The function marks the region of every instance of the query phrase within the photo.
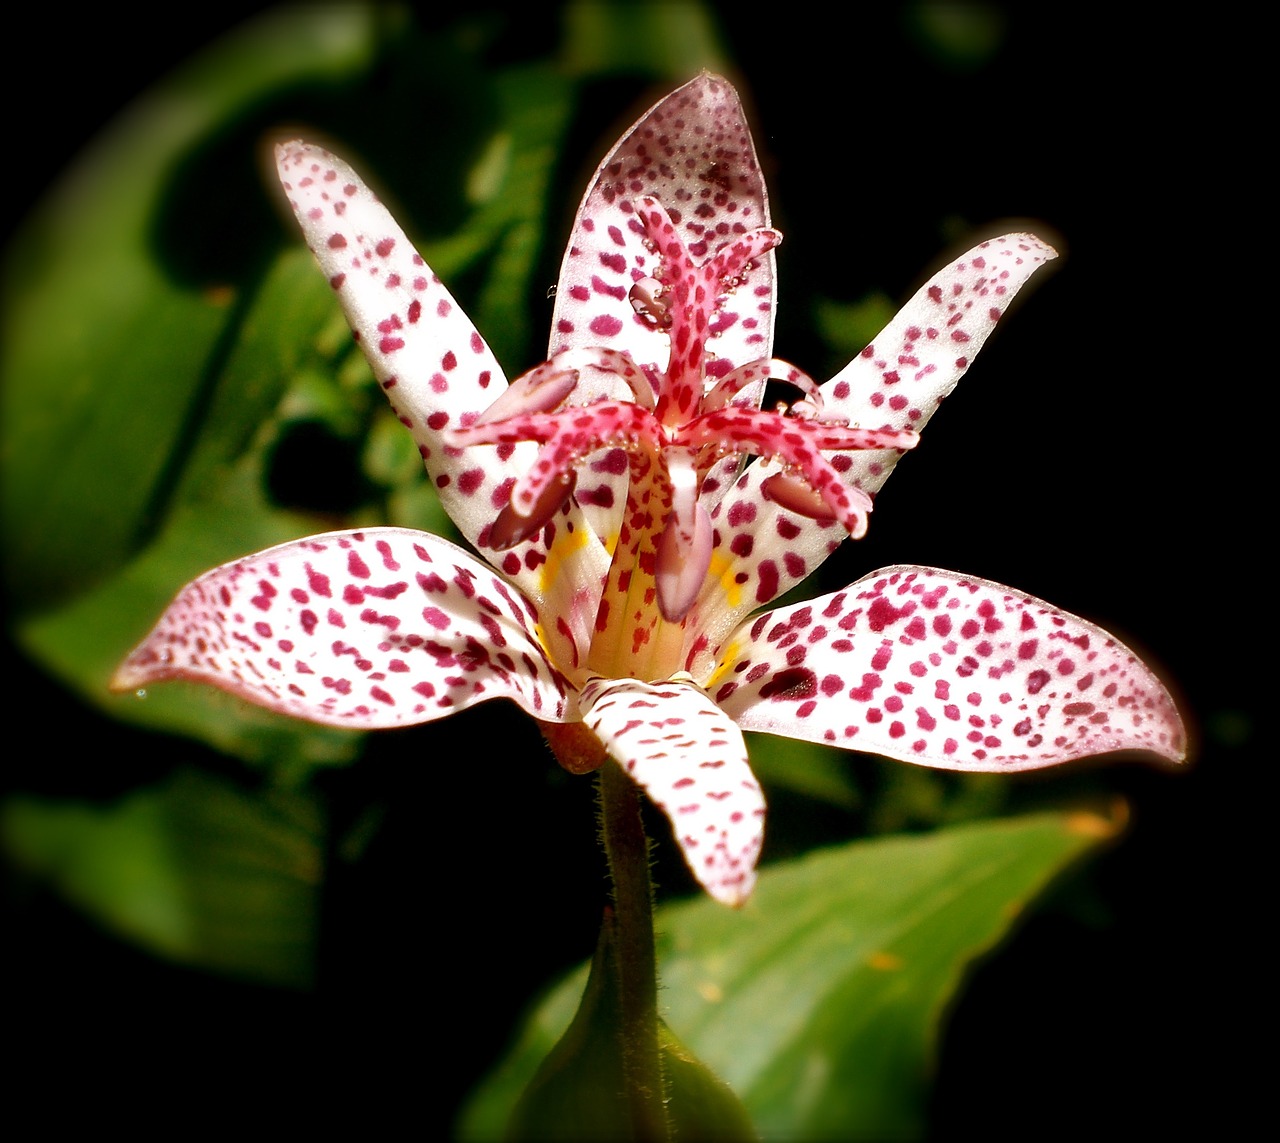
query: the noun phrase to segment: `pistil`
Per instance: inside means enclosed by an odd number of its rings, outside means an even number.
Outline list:
[[[708,370],[714,358],[708,347],[725,301],[748,279],[758,260],[781,240],[779,232],[765,227],[740,235],[698,264],[690,254],[679,231],[657,199],[646,196],[636,202],[636,214],[659,261],[654,277],[637,278],[629,296],[636,321],[667,334],[671,347],[665,372],[639,365],[626,353],[601,347],[564,352],[523,375],[473,423],[446,433],[453,447],[535,441],[542,446],[531,469],[518,478],[488,537],[489,546],[503,550],[531,537],[551,519],[575,489],[577,467],[602,450],[622,448],[629,457],[628,496],[596,630],[613,642],[607,653],[613,671],[653,661],[656,624],[680,626],[702,589],[712,555],[712,526],[701,501],[702,486],[712,467],[727,456],[777,461],[780,469],[767,482],[778,503],[804,516],[836,519],[855,537],[865,534],[871,499],[845,483],[823,452],[914,447],[918,434],[908,430],[868,429],[823,419],[822,392],[806,373],[773,357],[749,362],[716,379]],[[600,396],[580,404],[570,404],[587,369],[620,380],[632,400]],[[791,407],[768,412],[754,407],[754,396],[770,378],[795,386],[802,395]],[[680,640],[662,638],[661,671]]]

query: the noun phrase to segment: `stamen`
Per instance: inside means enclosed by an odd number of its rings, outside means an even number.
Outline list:
[[[780,232],[764,227],[737,236],[708,259],[695,263],[680,232],[659,200],[643,195],[635,202],[636,215],[657,253],[661,292],[655,295],[647,285],[631,293],[632,305],[651,315],[645,320],[660,320],[670,339],[670,359],[655,414],[665,427],[674,429],[698,414],[702,404],[707,365],[712,359],[706,343],[716,332],[716,318],[727,296],[746,281],[756,260],[781,240]]]
[[[523,414],[548,412],[559,406],[577,386],[579,375],[578,370],[560,365],[553,359],[519,377],[473,422],[474,426],[491,425]]]
[[[673,443],[692,448],[729,443],[737,452],[780,461],[787,480],[773,482],[778,501],[792,507],[797,513],[817,519],[834,518],[841,522],[855,539],[866,532],[866,495],[846,484],[823,453],[850,450],[914,447],[919,435],[907,430],[869,430],[828,422],[807,415],[793,416],[731,405],[693,419],[681,429]]]
[[[714,357],[706,344],[727,296],[742,285],[782,235],[766,227],[738,235],[709,258],[694,263],[678,227],[658,199],[643,195],[634,205],[652,255],[651,275],[633,282],[627,298],[642,324],[667,334],[671,352],[666,370],[640,366],[625,352],[597,347],[569,349],[518,378],[473,424],[445,431],[446,442],[454,447],[536,441],[542,445],[532,467],[515,481],[510,500],[490,527],[487,544],[504,551],[535,535],[575,492],[578,464],[603,449],[622,447],[631,455],[632,474],[651,472],[644,496],[645,537],[626,547],[634,559],[653,551],[653,582],[660,612],[670,624],[682,621],[700,592],[709,568],[714,535],[707,509],[700,502],[704,483],[720,461],[733,455],[778,461],[779,468],[762,480],[762,493],[788,511],[817,520],[838,520],[855,539],[865,534],[872,499],[860,489],[848,485],[824,454],[838,451],[913,447],[919,436],[910,431],[860,429],[838,420],[824,420],[822,391],[809,375],[781,359],[763,358],[740,365],[713,383],[706,370]],[[760,410],[758,395],[770,379],[792,385],[800,398],[771,412]],[[621,380],[630,390],[631,400],[615,400],[604,388],[599,374]]]
[[[489,531],[488,544],[495,551],[507,551],[532,536],[554,516],[573,493],[577,482],[576,470],[571,469],[544,487],[527,514],[520,514],[510,502],[502,508]]]
[[[681,528],[674,512],[669,513],[666,525],[658,541],[655,580],[659,609],[667,622],[679,622],[683,619],[698,596],[710,565],[714,534],[709,515],[703,505],[699,503],[692,508],[692,528]]]
[[[578,386],[583,370],[592,369],[617,378],[627,385],[636,404],[648,409],[655,407],[655,387],[651,378],[626,352],[598,347],[585,347],[566,350],[516,378],[500,396],[480,414],[471,427],[494,425],[526,414],[549,412],[559,407]],[[481,443],[473,434],[461,442],[467,445]]]
[[[769,476],[760,485],[762,496],[788,511],[818,521],[834,521],[837,517],[826,497],[812,487],[803,477],[793,476],[784,471]],[[857,522],[848,530],[852,539],[861,539],[867,531],[868,516],[873,506],[871,499],[860,489],[846,485],[844,489],[851,502],[845,513],[845,523],[851,519]]]
[[[818,384],[807,374],[790,363],[774,358],[761,359],[745,364],[730,372],[703,397],[701,411],[705,413],[721,408],[743,389],[753,384],[772,379],[791,385],[801,390],[808,400],[808,405],[820,413],[823,407],[823,399]]]

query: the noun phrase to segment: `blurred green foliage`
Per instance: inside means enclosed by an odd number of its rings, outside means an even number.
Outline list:
[[[668,1021],[703,1061],[733,1086],[763,1139],[899,1139],[922,1135],[939,1019],[969,960],[1001,939],[1009,924],[1062,868],[1114,831],[1112,824],[1093,814],[1029,816],[944,830],[925,837],[885,839],[838,847],[766,869],[751,902],[731,926],[724,923],[724,910],[706,898],[669,906],[656,918],[664,1006]],[[462,1120],[466,1140],[500,1140],[511,1108],[567,1023],[584,988],[580,971],[548,995],[533,1012],[511,1054],[471,1101]],[[571,1125],[545,1121],[536,1138],[574,1138]],[[588,1087],[596,1080],[590,1074],[578,1080]]]

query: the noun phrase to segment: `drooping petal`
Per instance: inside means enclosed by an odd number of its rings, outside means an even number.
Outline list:
[[[1113,750],[1142,749],[1178,763],[1185,757],[1185,732],[1168,692],[1136,655],[1098,626],[999,584],[937,569],[901,566],[881,570],[834,594],[762,615],[732,636],[706,689],[741,727],[865,751],[937,768],[998,772],[1034,769]]]
[[[324,150],[300,141],[277,147],[278,173],[305,237],[338,298],[378,380],[399,417],[413,435],[443,505],[468,541],[480,547],[482,534],[507,502],[514,477],[534,461],[534,445],[507,445],[497,450],[447,448],[440,434],[475,418],[506,390],[508,384],[496,360],[472,323],[418,254],[391,215],[348,164]],[[562,550],[550,554],[540,533],[494,561],[537,604],[565,613],[558,582],[546,576],[545,566],[571,567],[575,584],[601,583],[607,558],[570,503],[564,525],[557,533]],[[590,628],[574,634],[581,641]]]
[[[671,681],[652,685],[632,679],[608,680],[596,678],[587,681],[580,697],[584,724],[604,742],[609,752],[670,819],[676,839],[692,872],[712,896],[729,905],[739,905],[749,897],[755,882],[755,866],[763,840],[765,802],[748,764],[746,747],[739,729],[700,689],[687,682]]]
[[[118,670],[112,689],[128,690],[166,679],[181,678],[212,684],[256,704],[302,719],[352,729],[388,728],[434,720],[486,699],[507,697],[542,721],[560,721],[578,716],[574,693],[543,647],[537,609],[494,572],[457,547],[431,534],[392,528],[330,533],[282,545],[210,571],[182,589],[154,629]]]
[[[981,243],[934,274],[872,343],[837,376],[822,386],[824,417],[867,428],[920,430],[946,395],[957,385],[1016,293],[1038,269],[1057,254],[1033,235],[1013,234]],[[762,486],[781,466],[767,462],[750,465],[712,512],[715,541],[711,576],[689,615],[690,644],[712,649],[753,610],[772,601],[815,571],[845,538],[845,532],[830,522],[791,512],[762,493]],[[892,449],[833,455],[828,458],[843,480],[875,495],[902,454]]]

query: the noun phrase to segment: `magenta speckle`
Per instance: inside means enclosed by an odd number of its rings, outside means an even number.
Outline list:
[[[621,320],[611,315],[601,314],[592,319],[589,326],[592,333],[601,337],[614,337],[624,328]]]

